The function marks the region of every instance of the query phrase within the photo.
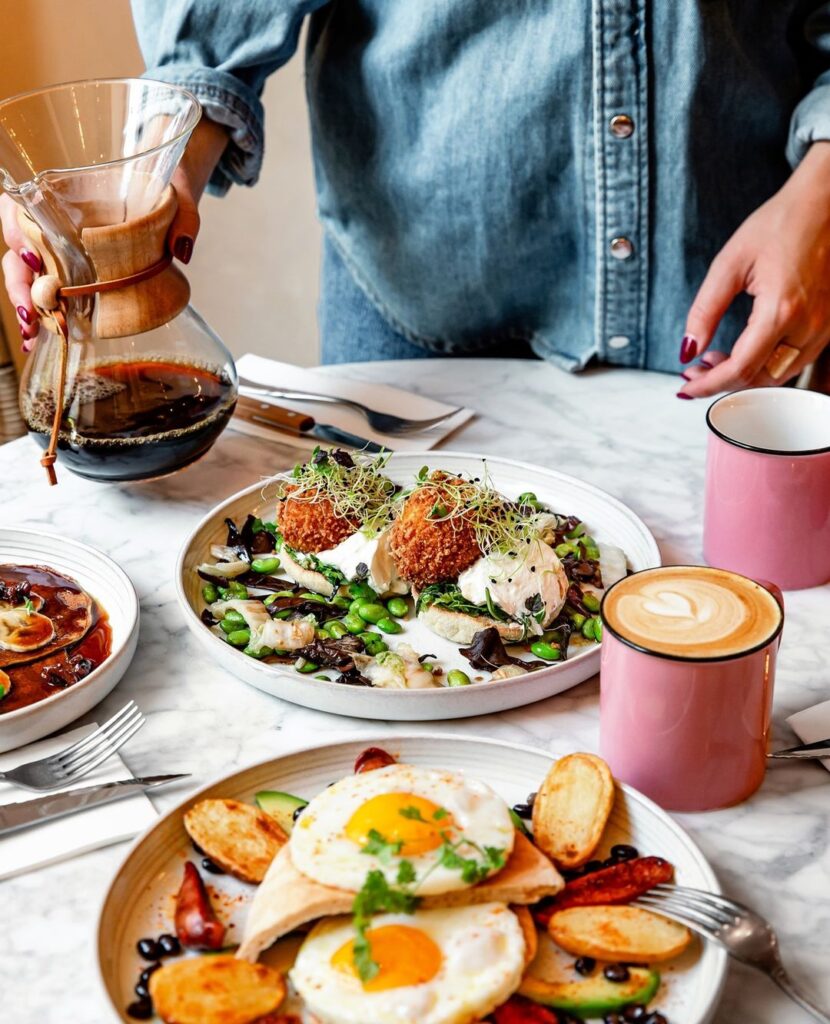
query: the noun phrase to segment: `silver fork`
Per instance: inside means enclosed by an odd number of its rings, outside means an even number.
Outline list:
[[[372,428],[378,432],[389,435],[399,435],[427,430],[460,412],[459,407],[439,416],[419,420],[406,418],[392,414],[379,412],[355,400],[293,389],[269,387],[240,376],[239,381],[240,392],[255,397],[263,395],[278,399],[286,399],[307,402],[344,405],[353,408],[362,413]]]
[[[6,772],[0,772],[0,778],[30,790],[40,791],[61,787],[88,774],[112,755],[137,732],[146,720],[133,700],[92,733],[59,753],[18,766]]]
[[[784,968],[780,956],[777,937],[770,924],[758,914],[741,904],[721,896],[696,889],[664,884],[657,886],[639,898],[635,905],[647,908],[684,924],[692,930],[722,946],[734,958],[765,973],[789,997],[822,1024],[830,1024],[830,1017],[799,993]]]

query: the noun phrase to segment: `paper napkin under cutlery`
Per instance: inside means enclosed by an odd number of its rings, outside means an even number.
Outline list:
[[[305,368],[247,353],[236,362],[239,375],[264,386],[300,389],[359,401],[373,409],[413,419],[426,419],[449,412],[454,406],[388,385],[353,380],[334,372],[321,372],[319,368]],[[385,444],[395,451],[418,451],[432,448],[474,415],[474,410],[463,408],[443,422],[423,432],[392,436],[373,431],[362,413],[343,405],[304,402],[281,398],[271,400],[276,404],[313,416],[318,422],[332,425],[379,444]],[[275,438],[275,431],[234,417],[229,424],[233,429],[259,437]],[[300,437],[296,441],[310,449],[321,442],[313,438]]]
[[[74,814],[40,824],[0,837],[0,881],[134,836],[155,820],[156,812],[146,794],[138,793],[113,803],[81,810]],[[57,753],[91,733],[98,726],[93,723],[0,755],[0,771],[7,771],[21,764]],[[133,778],[117,752],[94,771],[63,788],[47,791],[54,794],[79,787]],[[36,798],[45,794],[25,789],[0,779],[0,804],[9,804]]]
[[[793,730],[804,743],[814,743],[826,738],[830,738],[830,700],[824,702],[791,715],[786,720]],[[824,758],[820,763],[830,771],[830,758]]]

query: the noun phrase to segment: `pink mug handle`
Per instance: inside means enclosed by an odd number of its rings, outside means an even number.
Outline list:
[[[770,580],[757,579],[756,582],[770,593],[775,599],[781,608],[782,616],[785,614],[785,605],[783,592],[779,586]],[[778,647],[780,647],[781,641],[783,634],[783,630],[780,630],[778,638]]]

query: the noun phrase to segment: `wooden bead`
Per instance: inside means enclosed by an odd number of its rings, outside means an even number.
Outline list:
[[[56,309],[59,305],[59,295],[62,283],[58,277],[51,275],[42,275],[33,282],[31,292],[33,303],[38,309],[49,311]]]

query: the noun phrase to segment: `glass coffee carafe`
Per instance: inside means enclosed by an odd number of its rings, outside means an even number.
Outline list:
[[[109,80],[72,83],[25,94],[0,103],[0,184],[19,206],[18,219],[29,248],[40,256],[44,270],[33,286],[33,300],[41,319],[40,333],[21,380],[20,410],[32,436],[47,452],[43,460],[50,473],[53,447],[61,465],[87,478],[109,480],[139,480],[175,471],[198,458],[213,444],[233,413],[238,383],[232,358],[220,340],[188,303],[190,285],[166,252],[165,235],[177,208],[171,178],[201,112],[197,100],[185,90],[149,80]]]

